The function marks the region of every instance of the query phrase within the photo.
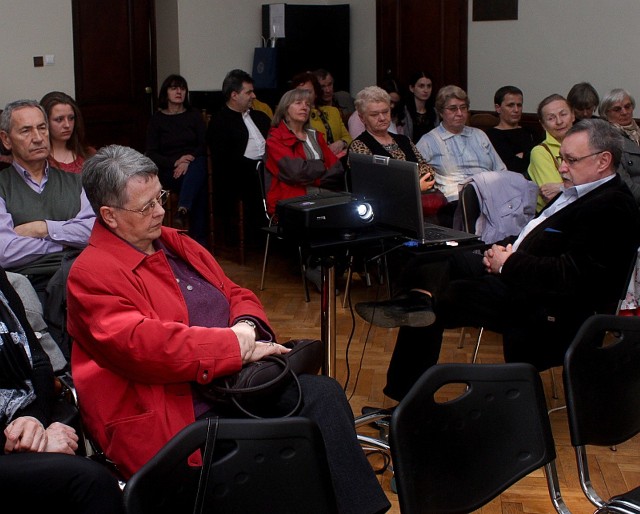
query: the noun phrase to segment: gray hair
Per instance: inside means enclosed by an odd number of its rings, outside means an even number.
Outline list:
[[[359,114],[364,115],[366,106],[370,103],[385,103],[390,106],[390,95],[383,89],[377,86],[368,86],[363,89],[356,95],[355,102],[355,108]]]
[[[588,144],[592,151],[597,152],[609,151],[612,156],[612,170],[616,171],[621,161],[623,142],[623,137],[619,130],[610,123],[602,119],[594,118],[588,118],[580,121],[571,127],[567,132],[565,138],[576,133],[586,132],[588,136]]]
[[[135,177],[141,177],[148,180],[158,175],[158,168],[152,160],[132,148],[116,145],[110,145],[102,148],[93,156],[86,160],[83,166],[82,181],[85,192],[95,213],[99,215],[100,207],[104,206],[121,207],[127,203],[128,199],[126,189],[129,180]]]
[[[629,98],[632,105],[635,110],[636,104],[634,97],[626,90],[621,88],[617,88],[611,90],[605,95],[603,97],[598,108],[599,115],[606,119],[608,111],[612,108],[613,104],[618,102],[622,102],[625,96]]]
[[[42,105],[36,100],[23,99],[8,103],[0,115],[0,131],[9,133],[11,129],[11,121],[13,112],[20,109],[30,107],[36,108],[42,112],[46,124],[48,129],[48,117]]]
[[[307,100],[311,107],[311,102],[310,98],[311,94],[307,89],[299,89],[295,88],[284,93],[276,108],[272,121],[272,126],[277,127],[285,118],[289,107],[294,103],[300,100]]]
[[[469,107],[470,103],[469,97],[465,91],[461,88],[457,86],[453,85],[448,85],[441,88],[438,92],[435,101],[435,105],[436,111],[440,114],[442,114],[444,110],[446,104],[449,99],[454,98],[466,102],[467,107]]]

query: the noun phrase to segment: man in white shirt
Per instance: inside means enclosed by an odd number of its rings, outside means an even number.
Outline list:
[[[616,173],[622,152],[622,137],[605,120],[589,119],[576,124],[567,134],[561,145],[559,169],[566,187],[514,240],[492,246],[482,255],[457,252],[447,260],[407,272],[408,294],[389,301],[358,304],[355,310],[368,321],[385,327],[401,326],[389,369],[385,394],[400,401],[422,373],[438,360],[444,328],[481,326],[503,334],[503,349],[506,362],[530,362],[540,370],[562,364],[565,351],[582,323],[593,313],[614,313],[640,245],[640,212],[629,190]]]
[[[220,111],[212,116],[207,133],[207,141],[210,151],[213,171],[215,210],[216,217],[226,225],[235,216],[237,201],[242,199],[244,204],[246,226],[257,228],[265,224],[265,219],[256,166],[263,159],[265,151],[265,142],[270,126],[270,119],[264,112],[252,109],[253,101],[256,97],[251,76],[242,70],[235,69],[229,72],[224,79],[222,88],[225,104]],[[225,230],[225,235],[230,235],[233,231]],[[250,240],[252,233],[247,233]],[[257,237],[257,231],[253,235]]]

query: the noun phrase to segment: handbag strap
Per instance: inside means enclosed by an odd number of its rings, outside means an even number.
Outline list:
[[[212,384],[212,388],[218,393],[235,395],[240,394],[254,393],[269,388],[282,380],[286,377],[287,373],[292,372],[289,361],[281,357],[274,355],[268,355],[261,360],[275,362],[282,366],[282,370],[279,375],[278,375],[269,381],[259,385],[241,388],[239,387],[232,387],[228,378],[225,381],[226,387],[215,384]]]
[[[554,156],[551,150],[547,144],[543,142],[541,145],[551,156],[552,158],[552,160],[556,168],[556,170],[559,170],[559,166],[557,158]]]
[[[218,429],[218,417],[211,417],[207,419],[207,429],[205,447],[203,458],[202,467],[200,472],[193,513],[196,514],[202,514],[204,511],[205,498],[209,482],[209,477],[213,461],[213,457]]]
[[[302,402],[302,388],[299,379],[297,375],[293,370],[289,369],[288,373],[290,373],[294,383],[295,383],[298,395],[297,396],[297,401],[294,407],[287,413],[279,416],[283,418],[290,417],[296,414],[301,406]],[[249,417],[256,419],[262,419],[262,417],[254,414],[240,404],[237,395],[232,394],[230,397],[231,401],[235,406],[238,409],[243,413]],[[239,390],[234,390],[235,393]]]

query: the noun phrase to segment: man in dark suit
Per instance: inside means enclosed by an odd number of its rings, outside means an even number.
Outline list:
[[[263,112],[251,108],[256,97],[253,86],[254,82],[249,73],[236,69],[229,72],[224,79],[222,88],[225,104],[220,111],[212,116],[207,133],[207,141],[210,151],[214,182],[214,196],[216,217],[223,220],[225,225],[236,215],[235,206],[238,200],[243,200],[245,211],[246,226],[255,228],[254,235],[259,227],[265,224],[264,210],[262,206],[262,198],[255,166],[263,159],[265,152],[265,142],[270,126],[270,118]],[[225,234],[230,234],[231,230],[225,230]],[[251,236],[251,231],[246,235]]]
[[[514,240],[494,245],[482,255],[462,253],[455,254],[445,262],[435,263],[421,270],[409,270],[416,280],[406,295],[384,302],[370,302],[356,305],[357,312],[368,321],[386,327],[401,326],[388,372],[385,394],[400,401],[423,372],[438,360],[444,328],[481,326],[503,334],[504,357],[506,362],[530,362],[540,370],[562,364],[564,354],[581,324],[593,313],[614,313],[640,245],[640,213],[629,190],[616,173],[620,161],[622,142],[620,135],[603,120],[589,119],[576,124],[566,135],[560,151],[560,171],[566,188]]]

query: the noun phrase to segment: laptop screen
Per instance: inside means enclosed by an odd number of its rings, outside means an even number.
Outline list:
[[[351,192],[360,200],[372,200],[374,204],[375,223],[397,231],[413,239],[422,239],[424,232],[424,223],[420,197],[419,172],[417,163],[399,160],[381,156],[350,153],[349,157],[351,178]]]
[[[421,245],[453,245],[474,243],[480,239],[477,235],[425,222],[422,207],[418,164],[376,155],[350,154],[349,159],[351,166],[351,192],[360,200],[369,199],[373,206],[375,223],[401,233]]]

